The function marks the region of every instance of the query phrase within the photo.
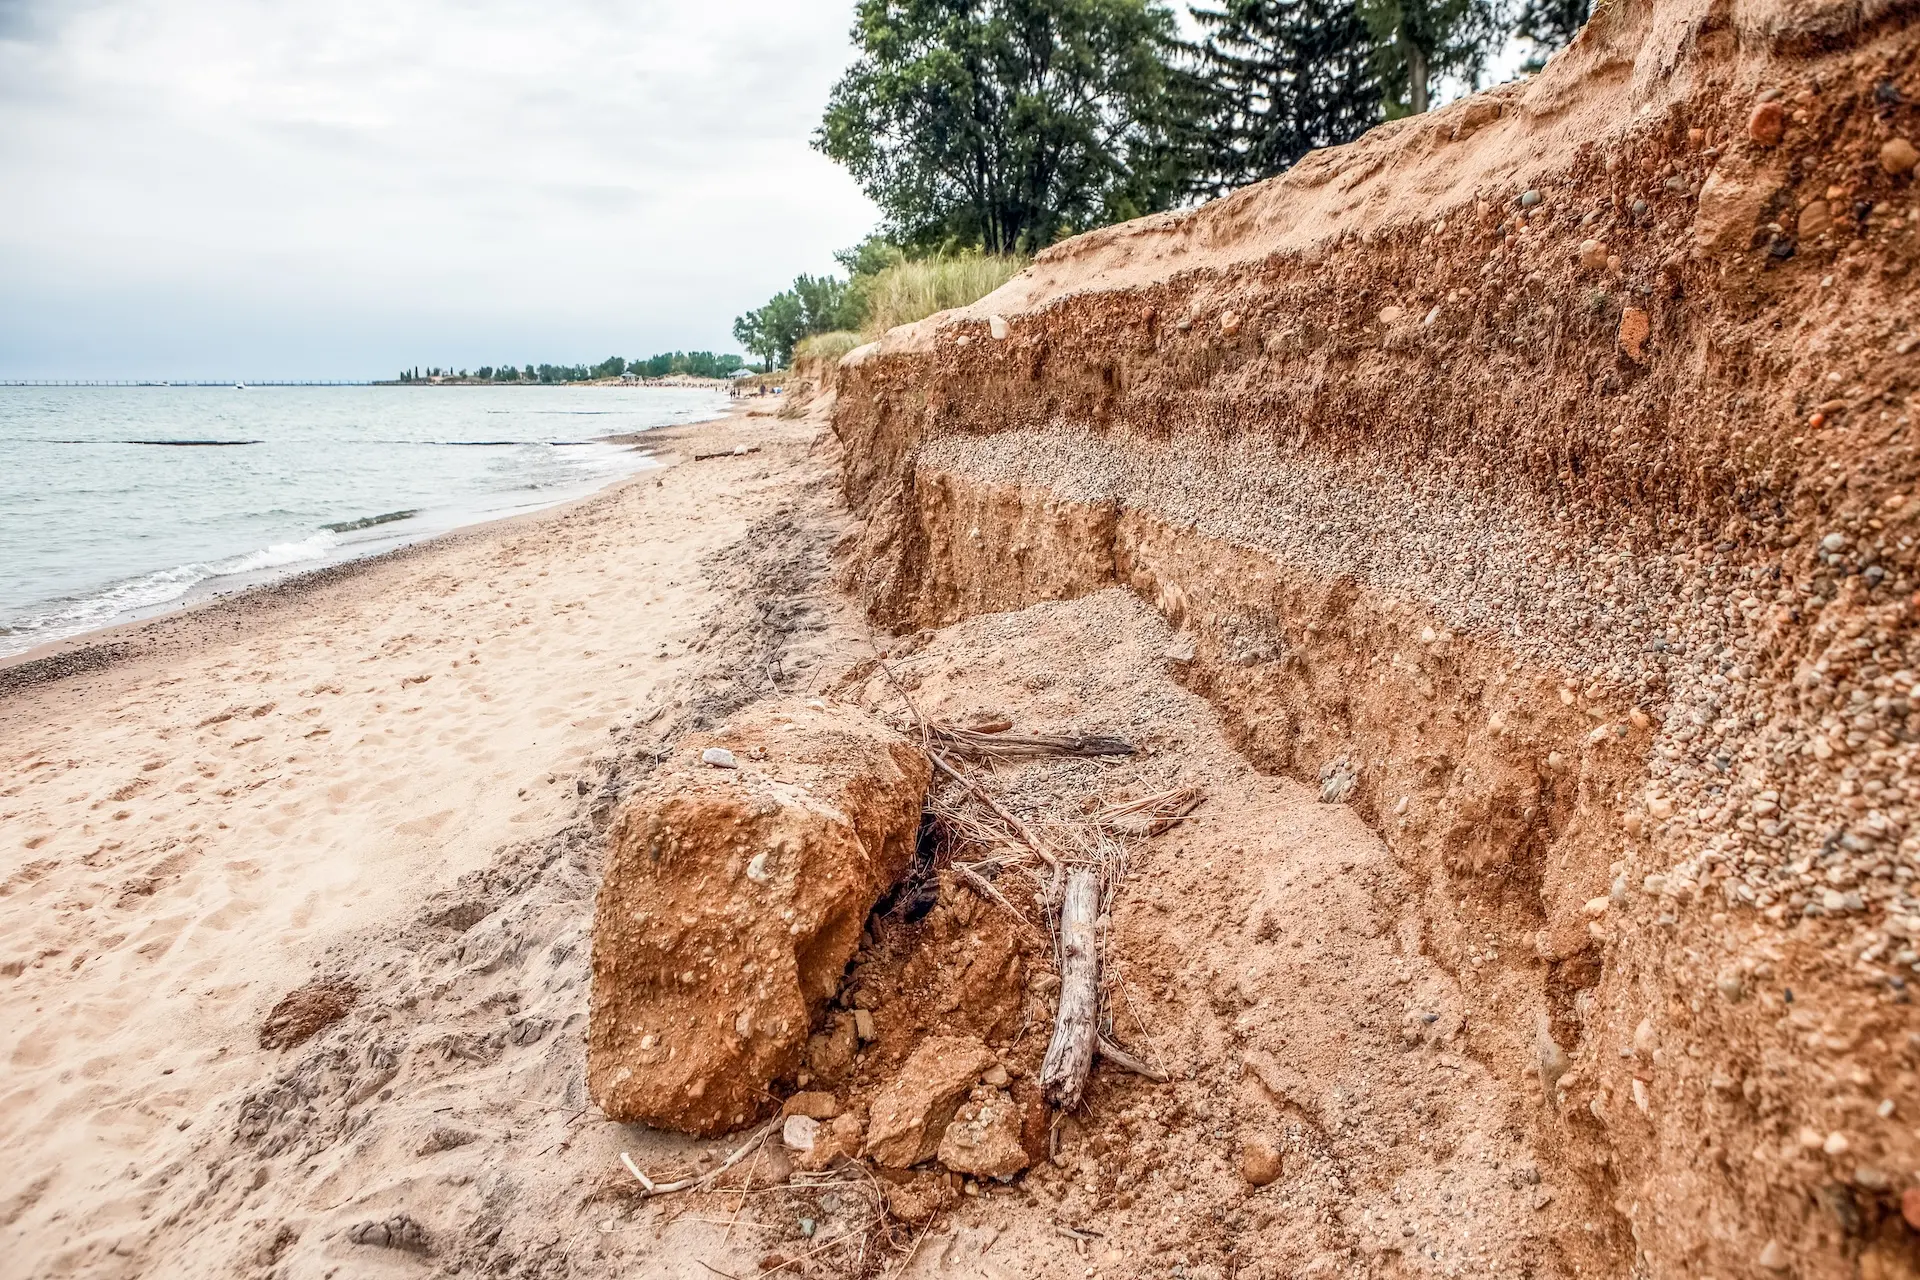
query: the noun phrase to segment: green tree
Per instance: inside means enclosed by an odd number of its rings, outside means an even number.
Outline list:
[[[849,170],[886,216],[891,232],[903,243],[927,246],[950,242],[998,253],[1033,251],[1071,232],[1170,206],[1181,187],[1167,164],[1169,57],[1176,46],[1171,13],[1155,0],[859,0],[852,36],[860,55],[834,88],[814,146]]]
[[[761,356],[770,367],[783,367],[789,363],[794,345],[807,334],[808,317],[806,304],[795,290],[778,293],[764,306],[737,319],[733,330],[735,338],[750,351]]]
[[[1382,119],[1381,87],[1375,72],[1371,34],[1353,0],[1226,0],[1222,9],[1192,8],[1191,13],[1207,34],[1195,50],[1198,115],[1192,164],[1195,190],[1214,195],[1282,172],[1312,149],[1349,142]]]
[[[1432,84],[1437,77],[1450,76],[1476,85],[1486,62],[1505,40],[1506,26],[1498,0],[1359,0],[1359,10],[1375,41],[1374,64],[1385,93],[1385,112],[1390,119],[1425,112],[1431,104]]]

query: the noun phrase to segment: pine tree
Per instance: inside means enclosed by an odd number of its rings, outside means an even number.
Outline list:
[[[1195,50],[1198,65],[1187,84],[1199,100],[1199,124],[1194,140],[1195,190],[1211,196],[1280,173],[1313,149],[1351,141],[1382,118],[1382,89],[1375,75],[1373,41],[1354,0],[1224,0],[1224,8],[1191,10],[1207,34]]]

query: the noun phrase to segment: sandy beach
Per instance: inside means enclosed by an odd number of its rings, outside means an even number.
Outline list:
[[[668,465],[563,508],[461,532],[400,553],[90,638],[0,670],[0,944],[6,1083],[0,1110],[0,1144],[21,1156],[0,1170],[0,1222],[9,1274],[206,1275],[281,1257],[287,1211],[359,1198],[365,1150],[305,1166],[295,1186],[233,1164],[234,1116],[242,1113],[239,1150],[257,1157],[314,1137],[273,1093],[283,1055],[262,1047],[262,1025],[283,995],[382,944],[397,957],[392,989],[361,998],[411,1004],[444,978],[435,945],[460,935],[426,917],[471,909],[491,870],[582,846],[626,758],[682,723],[721,712],[770,677],[722,669],[770,645],[765,616],[742,601],[769,573],[802,598],[818,573],[804,562],[826,519],[812,428],[780,422],[757,409],[714,424],[659,433],[649,444]],[[578,1099],[577,1080],[545,1093],[517,1081],[494,1108],[421,1097],[416,1150],[437,1125],[532,1131],[543,1148],[566,1139],[561,1095]],[[516,1045],[561,1041],[584,1002],[580,950],[592,897],[579,856],[576,899],[555,929],[576,942],[539,940],[560,978],[562,1012],[514,1009]],[[453,1063],[491,1068],[500,1006],[447,1024]],[[716,452],[749,441],[760,452],[690,463],[691,441]],[[807,659],[788,657],[781,679],[805,681]],[[244,1184],[242,1216],[218,1201]],[[378,1074],[378,1045],[356,1067]],[[454,992],[462,1012],[483,1001]]]

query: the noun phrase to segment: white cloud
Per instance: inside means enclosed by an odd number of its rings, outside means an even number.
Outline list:
[[[877,216],[849,178],[807,145],[831,84],[848,60],[852,1],[735,0],[719,3],[474,0],[95,0],[88,4],[0,1],[0,376],[371,376],[405,364],[584,359],[681,347],[732,349],[731,318],[870,230]]]

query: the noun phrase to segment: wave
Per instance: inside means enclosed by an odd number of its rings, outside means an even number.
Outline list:
[[[272,544],[263,549],[217,561],[188,563],[117,582],[89,595],[58,603],[41,613],[17,620],[5,633],[11,637],[7,649],[15,651],[109,625],[134,613],[177,602],[200,584],[217,577],[260,572],[320,559],[340,543],[332,532],[321,532],[299,541]]]

